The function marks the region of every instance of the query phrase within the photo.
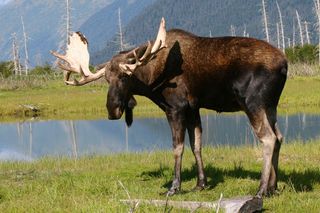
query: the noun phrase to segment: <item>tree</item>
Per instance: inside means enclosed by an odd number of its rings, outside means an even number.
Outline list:
[[[13,62],[9,61],[4,61],[6,62],[1,62],[0,65],[0,76],[6,78],[12,75],[14,69],[14,65]]]
[[[314,0],[314,7],[317,18],[317,22],[318,36],[318,61],[320,65],[320,53],[319,55],[320,49],[320,0]]]
[[[21,17],[21,21],[23,33],[24,40],[24,44],[25,58],[25,73],[26,75],[28,74],[29,64],[28,66],[29,62],[28,50],[27,43],[27,35],[25,29],[24,21],[22,15]]]
[[[266,1],[262,0],[262,7],[263,19],[265,30],[266,38],[267,42],[270,42],[269,36],[268,23],[266,8],[265,2]]]
[[[301,23],[299,14],[297,10],[296,11],[296,15],[298,23],[299,30],[300,34],[300,43],[302,47],[304,44],[303,31]]]
[[[288,59],[291,63],[306,63],[311,64],[316,62],[317,58],[317,47],[318,46],[305,44],[304,46],[295,46],[290,48],[286,48],[285,52]]]
[[[311,44],[310,38],[309,34],[308,25],[307,21],[304,22],[305,27],[305,31],[306,35],[307,44]]]
[[[121,10],[122,9],[118,8],[118,21],[119,33],[118,31],[117,41],[115,41],[119,46],[119,50],[122,51],[126,50],[127,49],[131,48],[131,45],[130,44],[125,42],[124,35],[122,28],[121,15]]]
[[[281,30],[282,46],[282,50],[285,51],[285,40],[284,31],[284,27],[283,22],[282,15],[280,7],[278,3],[278,1],[276,1],[276,5],[278,10],[280,25]]]
[[[66,0],[65,3],[65,14],[62,19],[62,26],[59,30],[59,36],[61,36],[61,40],[58,46],[58,52],[61,50],[65,50],[65,46],[66,48],[68,44],[69,35],[71,34],[72,21],[71,20],[71,11],[72,9],[71,2],[72,4],[71,0]],[[59,60],[60,59],[56,59],[53,63],[52,67],[55,68],[57,67]]]
[[[12,36],[12,55],[13,59],[14,69],[13,71],[15,75],[21,75],[21,67],[20,60],[19,47],[17,41],[16,33],[13,33]]]

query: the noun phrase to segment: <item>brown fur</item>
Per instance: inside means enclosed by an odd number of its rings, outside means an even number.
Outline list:
[[[106,73],[106,77],[110,85],[107,100],[107,106],[110,119],[120,119],[125,107],[135,95],[142,95],[148,97],[166,113],[172,131],[175,162],[175,176],[168,193],[173,194],[180,189],[181,179],[180,175],[185,131],[188,130],[190,141],[198,167],[198,175],[197,188],[202,189],[206,183],[201,155],[201,123],[199,109],[204,108],[212,109],[221,112],[230,112],[242,110],[247,114],[257,136],[264,145],[264,165],[262,173],[260,187],[257,195],[261,196],[276,188],[278,161],[280,147],[278,138],[282,135],[276,125],[276,110],[280,96],[286,80],[287,68],[287,60],[281,51],[266,42],[251,38],[232,37],[210,38],[199,37],[181,30],[172,30],[167,33],[166,42],[168,47],[162,50],[147,64],[136,69],[132,76],[125,75],[119,68],[119,63],[132,63],[132,53],[128,52],[121,53],[112,59]],[[141,51],[145,49],[147,45],[142,45],[138,50],[139,56]]]

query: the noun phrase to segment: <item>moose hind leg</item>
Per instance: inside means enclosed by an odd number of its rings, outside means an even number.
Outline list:
[[[268,192],[269,180],[272,168],[272,162],[275,145],[277,138],[268,120],[266,112],[263,110],[259,110],[258,112],[252,113],[247,113],[251,123],[256,135],[262,144],[263,146],[263,167],[260,182],[260,186],[258,191],[257,194],[258,198],[268,194]]]
[[[202,160],[201,147],[201,137],[202,133],[201,120],[199,112],[199,109],[195,112],[189,113],[188,118],[189,118],[187,127],[188,131],[189,139],[191,148],[195,158],[198,171],[197,182],[197,186],[196,184],[195,190],[203,190],[207,183],[206,175],[205,177],[203,162]]]
[[[268,185],[268,192],[269,194],[273,194],[277,189],[278,173],[278,167],[279,155],[282,142],[283,138],[278,126],[276,122],[273,125],[274,128],[273,128],[275,135],[276,133],[277,140],[276,140],[273,154],[272,159],[272,167]]]

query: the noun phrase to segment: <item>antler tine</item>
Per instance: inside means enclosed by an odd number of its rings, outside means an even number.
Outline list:
[[[141,61],[145,60],[149,55],[150,55],[152,50],[152,46],[150,41],[148,41],[148,45],[146,50],[142,57],[138,60]]]
[[[144,65],[148,63],[160,50],[166,47],[165,41],[166,37],[165,21],[162,17],[160,24],[157,36],[155,41],[153,45],[152,45],[150,41],[148,41],[148,45],[142,57],[140,58],[137,57],[136,52],[137,48],[133,50],[133,53],[135,58],[135,62],[134,64],[122,63],[119,64],[120,69],[124,72],[129,75],[131,75],[138,66]],[[128,55],[132,53],[130,51],[130,53]]]
[[[70,72],[77,72],[77,71],[68,65],[64,64],[60,62],[57,63],[59,64],[57,64],[59,68],[65,71]]]
[[[87,48],[88,43],[84,35],[78,32],[72,34],[69,38],[69,42],[67,46],[66,54],[64,55],[58,53],[54,51],[51,51],[51,54],[67,63],[58,62],[58,67],[65,71],[66,71],[64,79],[65,83],[69,85],[73,85],[78,86],[83,85],[96,80],[102,77],[105,73],[105,69],[104,67],[100,69],[95,73],[92,73],[89,69],[89,57],[88,46]],[[73,81],[69,81],[69,77],[72,71],[80,74],[81,78],[79,81],[75,79]]]
[[[151,51],[151,54],[155,53],[159,50],[166,47],[165,43],[166,35],[165,23],[165,19],[162,17],[159,28],[155,43],[154,44]]]
[[[140,60],[137,55],[135,49],[133,52],[135,59],[135,65],[139,66],[141,64]]]

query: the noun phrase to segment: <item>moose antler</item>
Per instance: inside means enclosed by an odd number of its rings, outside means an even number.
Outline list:
[[[89,69],[89,61],[88,42],[84,35],[80,32],[75,32],[69,37],[69,41],[67,47],[66,54],[62,55],[54,51],[51,51],[51,54],[60,59],[64,61],[64,63],[58,62],[58,67],[65,71],[66,71],[64,82],[68,85],[80,86],[101,78],[105,73],[105,67],[99,69],[96,73],[92,73]],[[79,73],[81,75],[81,79],[79,81],[75,79],[73,81],[69,81],[69,79],[71,72]]]
[[[96,73],[92,73],[89,69],[89,61],[88,42],[84,35],[80,32],[76,32],[69,37],[69,41],[65,55],[60,54],[54,51],[51,51],[51,54],[60,59],[65,63],[60,62],[59,60],[58,67],[65,71],[65,83],[68,85],[80,86],[96,80],[100,78],[105,75],[107,63],[99,69],[98,69]],[[166,37],[165,20],[162,18],[156,40],[152,46],[150,40],[146,49],[141,59],[138,57],[136,52],[139,48],[134,49],[127,54],[135,57],[128,61],[134,61],[134,64],[128,63],[119,63],[120,70],[130,75],[131,75],[138,66],[144,65],[148,63],[160,50],[166,47],[165,41]],[[77,73],[81,75],[81,80],[74,79],[73,81],[69,81],[69,78],[72,72]]]
[[[138,66],[144,65],[148,63],[161,49],[166,48],[166,42],[165,44],[166,37],[165,20],[166,19],[162,18],[160,24],[157,36],[153,46],[149,40],[148,43],[146,50],[141,58],[138,57],[136,52],[139,48],[140,47],[136,48],[135,49],[128,53],[128,55],[132,55],[133,53],[134,59],[134,63],[130,64],[128,63],[120,63],[119,66],[122,71],[129,75],[131,75],[135,70]]]

